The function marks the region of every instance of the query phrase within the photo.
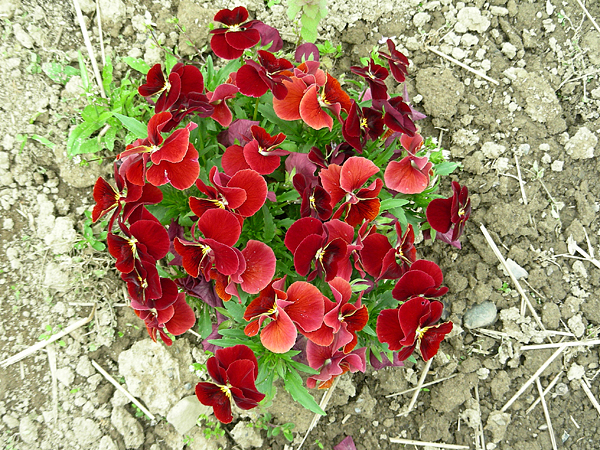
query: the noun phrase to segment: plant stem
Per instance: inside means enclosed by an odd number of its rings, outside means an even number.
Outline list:
[[[256,121],[257,119],[258,110],[259,102],[259,98],[257,98],[255,102],[255,106],[253,114],[253,121]]]

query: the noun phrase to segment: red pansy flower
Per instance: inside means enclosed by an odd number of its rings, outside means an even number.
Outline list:
[[[129,295],[131,299],[143,304],[149,300],[161,298],[162,294],[162,288],[156,265],[156,261],[151,259],[134,259],[134,269],[130,272],[121,274],[122,280],[126,282]]]
[[[195,225],[205,238],[194,239],[192,243],[176,237],[173,243],[175,249],[182,257],[183,266],[187,273],[193,277],[197,277],[202,273],[208,282],[211,278],[211,272],[213,268],[222,275],[226,276],[236,274],[240,268],[241,261],[238,255],[239,250],[233,248],[241,233],[241,226],[237,217],[231,212],[221,209],[209,209],[200,217]]]
[[[387,187],[395,191],[405,194],[415,194],[423,192],[429,185],[433,165],[426,156],[422,157],[415,156],[423,144],[423,138],[418,134],[411,136],[404,134],[401,137],[401,144],[407,150],[408,155],[399,161],[393,161],[388,164],[384,174],[384,179]]]
[[[387,39],[386,43],[390,54],[387,54],[381,51],[378,52],[380,57],[388,60],[389,65],[392,75],[397,82],[401,83],[405,81],[405,76],[407,73],[407,68],[409,64],[407,57],[400,52],[396,50],[394,42],[390,39]]]
[[[359,152],[361,152],[367,140],[375,140],[383,134],[384,128],[383,116],[381,112],[373,108],[366,107],[360,108],[354,99],[347,117],[343,125],[342,131],[344,138],[351,146]]]
[[[210,116],[222,126],[227,127],[231,124],[233,116],[226,102],[226,100],[234,98],[239,90],[234,84],[225,83],[216,87],[214,92],[207,92],[207,97],[213,109],[212,115]]]
[[[200,217],[209,209],[219,208],[230,211],[242,217],[249,217],[255,214],[263,205],[267,196],[267,184],[263,177],[252,169],[245,169],[238,171],[231,177],[219,172],[217,167],[213,166],[209,174],[209,178],[213,186],[206,185],[199,178],[196,182],[196,187],[209,198],[190,197],[189,203],[192,211],[196,216]]]
[[[425,260],[418,260],[413,262],[408,271],[402,275],[392,291],[392,296],[399,301],[404,301],[412,297],[419,296],[430,298],[434,298],[442,296],[448,291],[448,287],[441,287],[443,280],[443,275],[441,270],[438,265],[433,262]]]
[[[385,110],[384,121],[385,125],[391,130],[412,136],[416,133],[417,129],[413,121],[412,117],[414,113],[412,109],[408,104],[404,102],[401,96],[393,97],[388,100],[384,100],[378,103],[383,105]]]
[[[156,102],[155,109],[156,113],[162,112],[168,110],[177,100],[180,94],[181,86],[181,80],[177,72],[171,71],[167,81],[163,74],[161,64],[155,64],[148,72],[146,76],[146,83],[138,88],[138,93],[144,97],[149,97],[160,93],[160,96]]]
[[[244,146],[243,151],[244,158],[250,168],[262,175],[272,174],[280,165],[280,157],[289,154],[289,151],[278,148],[281,143],[285,140],[286,136],[282,133],[272,136],[259,126],[252,126],[251,131],[253,139]]]
[[[195,392],[197,397],[202,404],[213,407],[216,418],[223,423],[230,423],[233,419],[231,407],[232,399],[240,409],[246,410],[253,409],[265,396],[256,389],[255,383],[258,372],[258,364],[255,356],[251,349],[243,344],[216,350],[215,355],[207,360],[207,371],[215,383],[207,382],[201,382],[196,385]]]
[[[248,10],[240,5],[232,10],[226,9],[220,10],[214,17],[214,21],[221,23],[225,26],[223,27],[211,30],[212,37],[210,43],[211,48],[215,54],[221,58],[228,60],[232,60],[241,57],[245,49],[250,48],[257,44],[260,40],[260,32],[252,27],[256,21],[247,21],[248,17]]]
[[[339,350],[338,334],[334,340],[329,346],[321,346],[309,341],[306,348],[308,363],[314,369],[320,369],[319,374],[310,376],[307,380],[307,388],[313,388],[326,389],[332,385],[335,378],[340,375],[349,371],[353,373],[358,371],[365,372],[366,368],[366,348],[362,347],[349,353],[345,353]]]
[[[244,319],[250,322],[245,328],[246,335],[255,336],[266,319],[270,319],[269,323],[263,328],[260,334],[261,342],[266,348],[275,353],[285,353],[291,349],[296,341],[298,329],[302,333],[314,331],[320,327],[323,321],[324,307],[322,294],[316,287],[309,283],[301,281],[295,282],[284,293],[285,278],[274,280],[271,284],[261,291],[260,295],[248,305],[244,314]]]
[[[300,211],[302,217],[317,217],[324,221],[328,220],[332,214],[331,200],[330,196],[324,188],[315,181],[315,183],[309,182],[306,176],[300,173],[299,173],[294,176],[293,181],[294,186],[300,195],[302,199]]]
[[[334,219],[346,214],[345,221],[353,227],[365,220],[370,221],[374,220],[379,213],[380,203],[378,196],[384,183],[378,177],[368,187],[362,188],[369,178],[379,172],[379,168],[371,161],[362,157],[349,157],[341,167],[336,164],[331,164],[319,174],[324,188],[331,197],[331,206],[334,207],[340,200],[345,199],[345,201],[333,215]]]
[[[302,276],[307,276],[307,280],[311,281],[324,273],[327,283],[340,274],[340,270],[346,262],[350,263],[347,257],[348,246],[353,240],[354,231],[351,226],[336,219],[323,224],[317,219],[310,217],[306,217],[298,220],[290,226],[286,234],[284,242],[289,251],[294,255],[294,266],[297,273]]]
[[[287,95],[287,89],[283,83],[284,80],[290,81],[291,70],[294,68],[291,62],[283,58],[277,58],[270,52],[258,50],[258,63],[249,59],[238,71],[236,77],[236,84],[242,94],[253,97],[260,97],[270,89],[273,93],[274,97],[281,100]]]
[[[449,242],[456,242],[463,233],[466,222],[470,216],[471,212],[471,201],[468,194],[468,190],[466,186],[461,187],[458,182],[452,182],[453,197],[445,199],[435,199],[431,201],[426,210],[426,216],[428,221],[432,228],[443,235],[448,233]],[[452,227],[452,234],[449,233]]]
[[[431,302],[427,299],[422,297],[415,297],[402,304],[399,308],[383,310],[377,318],[376,332],[380,342],[389,344],[389,349],[393,351],[399,350],[398,358],[401,362],[409,357],[418,345],[424,361],[428,360],[436,354],[443,339],[452,329],[452,322],[445,322],[435,326],[441,317],[444,305],[438,301]]]
[[[183,190],[190,188],[198,178],[200,171],[198,160],[198,153],[191,142],[189,143],[187,151],[183,159],[176,163],[171,162],[164,160],[157,164],[154,164],[147,169],[146,176],[148,182],[155,186],[160,186],[169,183],[176,189]]]
[[[416,259],[416,250],[414,246],[414,231],[412,225],[409,224],[404,234],[398,220],[395,224],[395,228],[397,236],[397,243],[395,247],[392,247],[387,237],[377,233],[373,233],[366,237],[362,240],[363,248],[359,251],[361,261],[364,268],[367,273],[375,278],[375,282],[381,279],[397,279],[407,272]]]
[[[371,57],[367,66],[363,67],[353,66],[350,68],[352,72],[364,78],[369,85],[371,92],[371,97],[378,100],[388,98],[387,87],[385,81],[389,74],[388,70],[381,66],[375,63]]]

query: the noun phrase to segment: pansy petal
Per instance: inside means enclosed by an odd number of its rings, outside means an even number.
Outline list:
[[[427,207],[426,212],[427,220],[433,229],[441,233],[446,233],[450,228],[452,224],[451,219],[452,215],[451,211],[453,200],[452,198],[444,199],[433,199]]]
[[[239,171],[246,169],[250,169],[250,167],[246,161],[244,155],[243,147],[239,145],[235,144],[228,147],[225,151],[222,157],[221,163],[224,171],[227,175],[232,176]]]
[[[309,235],[314,234],[320,235],[324,232],[322,223],[318,219],[310,217],[302,218],[293,223],[288,230],[285,237],[284,242],[288,250],[292,253],[294,253],[302,241]]]
[[[416,337],[416,332],[421,323],[421,319],[424,315],[428,315],[430,311],[430,301],[421,297],[414,297],[400,306],[398,315],[400,323],[400,325],[405,336],[403,340],[401,341],[403,345],[411,345],[414,341]]]
[[[279,309],[278,316],[263,329],[260,335],[261,342],[266,348],[274,353],[285,353],[293,347],[297,336],[297,332],[296,327],[285,311]]]
[[[242,280],[241,287],[243,291],[252,294],[256,294],[266,287],[272,279],[275,272],[276,264],[276,258],[272,249],[266,244],[262,242],[254,240],[249,240],[246,247],[241,252],[246,262],[246,269],[241,276]]]
[[[377,336],[380,341],[389,345],[389,349],[393,351],[398,350],[403,346],[400,342],[404,340],[405,336],[400,325],[398,308],[394,309],[390,309],[382,310],[377,318],[376,331]]]
[[[399,301],[403,301],[411,297],[412,297],[424,294],[427,290],[435,286],[435,280],[428,274],[419,270],[409,270],[399,279],[392,291],[392,296]]]
[[[168,332],[176,336],[180,335],[192,328],[196,321],[195,315],[193,310],[186,302],[184,293],[180,293],[177,298],[177,300],[173,305],[175,310],[173,316],[165,325]]]
[[[435,355],[439,349],[440,344],[447,334],[453,329],[453,322],[446,322],[437,326],[427,329],[420,342],[420,351],[424,361],[427,361]]]
[[[195,393],[199,401],[204,405],[213,407],[216,419],[223,423],[230,423],[233,419],[230,400],[220,387],[215,384],[206,382],[201,382],[196,385]]]
[[[251,169],[243,169],[245,170],[240,170],[233,175],[228,183],[227,187],[238,187],[245,190],[246,194],[246,201],[237,208],[237,212],[244,217],[249,217],[255,214],[263,205],[266,199],[268,190],[266,180],[258,173]]]
[[[313,85],[305,92],[299,105],[299,112],[302,119],[307,125],[316,130],[318,130],[326,127],[331,131],[333,124],[333,119],[321,107],[318,98],[317,85]]]
[[[248,64],[244,64],[237,72],[236,81],[236,85],[241,93],[248,96],[257,98],[260,97],[267,92],[269,88],[259,75],[256,68]]]
[[[287,88],[287,94],[284,99],[281,100],[276,98],[273,99],[273,107],[276,114],[280,119],[291,121],[301,119],[300,110],[300,104],[307,86],[301,79],[295,77],[291,77],[291,81],[283,81],[283,85]]]
[[[210,209],[203,214],[199,219],[197,223],[198,228],[206,238],[212,239],[230,247],[236,244],[241,233],[241,229],[240,222],[233,213],[223,209]]]
[[[384,180],[387,187],[395,191],[405,194],[415,194],[423,192],[429,184],[429,176],[412,166],[412,157],[408,156],[399,161],[393,161],[389,163],[384,173]]]
[[[229,368],[235,361],[242,360],[247,360],[251,362],[254,368],[253,370],[254,378],[258,375],[258,365],[256,357],[251,349],[245,345],[239,345],[220,349],[215,352],[215,356],[222,367]],[[230,384],[240,387],[244,386],[232,383]]]
[[[150,254],[155,260],[159,260],[166,256],[170,246],[170,243],[167,230],[159,223],[148,220],[139,220],[132,224],[130,228],[130,232],[138,241],[146,246],[148,254]]]
[[[210,41],[210,45],[213,52],[219,57],[226,60],[233,60],[238,58],[242,56],[245,50],[239,49],[233,47],[228,43],[226,38],[225,33],[221,34],[213,34]]]
[[[296,323],[305,331],[315,331],[323,324],[324,308],[323,296],[317,287],[309,283],[301,281],[296,281],[287,290],[287,301],[293,303],[285,307],[285,311],[289,315],[290,319]]]

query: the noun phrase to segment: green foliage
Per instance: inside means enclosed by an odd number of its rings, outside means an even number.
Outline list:
[[[257,418],[253,423],[249,423],[248,426],[252,426],[267,431],[267,438],[275,437],[281,434],[290,442],[294,441],[293,440],[293,434],[292,430],[295,428],[295,424],[290,422],[280,425],[271,423],[272,417],[271,413],[267,413]]]
[[[201,413],[197,420],[197,425],[202,428],[203,428],[203,432],[206,439],[210,439],[213,438],[217,439],[225,435],[225,430],[221,428],[221,423],[217,421],[213,421],[209,419],[207,415]]]
[[[103,88],[108,98],[104,98],[92,92],[84,62],[80,57],[80,71],[82,78],[82,86],[85,91],[89,103],[81,112],[81,122],[70,132],[67,142],[67,153],[70,158],[76,155],[97,153],[104,150],[114,152],[116,142],[131,142],[136,139],[146,137],[146,127],[141,122],[147,123],[151,115],[151,109],[138,94],[137,88],[141,82],[141,78],[130,79],[130,72],[127,73],[118,86],[114,83],[112,62],[108,58],[102,72]],[[142,71],[146,69],[139,61],[130,57],[127,63]]]
[[[77,250],[81,250],[89,246],[95,250],[101,252],[106,249],[105,241],[108,233],[106,230],[108,223],[108,219],[103,220],[94,225],[91,218],[91,211],[85,211],[86,221],[85,219],[82,225],[82,233],[83,239],[75,243],[73,247]]]
[[[318,35],[317,30],[320,20],[324,18],[328,13],[327,4],[327,0],[289,0],[287,13],[290,21],[293,21],[300,12],[302,13],[300,18],[301,26],[301,37],[308,42],[315,42]]]

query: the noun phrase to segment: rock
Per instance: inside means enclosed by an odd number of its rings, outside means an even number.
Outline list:
[[[79,238],[74,228],[74,223],[72,219],[67,217],[57,217],[51,232],[44,237],[45,244],[51,249],[54,254],[64,254],[69,252],[72,250],[74,242]]]
[[[598,142],[598,137],[586,127],[581,127],[574,136],[571,137],[565,145],[565,149],[566,153],[576,160],[583,159],[589,159],[594,157],[594,150]]]
[[[457,17],[458,21],[454,29],[458,32],[464,32],[463,29],[465,30],[475,31],[481,33],[485,32],[489,27],[491,23],[490,20],[482,15],[478,7],[465,7],[458,12]]]
[[[582,320],[581,314],[578,314],[568,319],[567,324],[572,333],[578,338],[580,338],[584,335],[585,331],[585,326]]]
[[[11,429],[18,427],[20,424],[19,420],[17,419],[13,416],[9,414],[7,414],[2,417],[3,422]]]
[[[504,396],[510,389],[510,378],[507,372],[502,370],[497,373],[492,380],[491,385],[491,390],[492,396],[495,400],[499,401],[503,400]]]
[[[585,314],[586,319],[596,325],[600,325],[600,299],[599,299],[592,296],[587,298],[580,306],[581,311]]]
[[[118,447],[116,443],[108,436],[103,436],[99,444],[98,450],[118,450]]]
[[[21,4],[20,0],[0,0],[0,17],[3,17],[9,20],[13,17],[15,11]]]
[[[74,381],[75,376],[72,369],[69,367],[65,367],[58,369],[56,372],[56,378],[63,384],[67,387],[70,387],[71,385]]]
[[[490,325],[496,320],[497,314],[497,309],[494,303],[487,301],[474,306],[466,312],[463,318],[463,322],[464,326],[470,329],[484,327]]]
[[[506,263],[509,269],[517,280],[528,277],[528,273],[526,269],[523,268],[513,260],[507,257],[506,262]],[[508,276],[508,272],[506,275]]]
[[[122,26],[126,21],[126,6],[122,0],[101,0],[99,1],[103,24],[103,28],[105,27],[113,37],[117,37]]]
[[[284,388],[282,384],[277,383],[277,392],[269,411],[277,422],[282,424],[285,423],[292,422],[296,425],[294,431],[300,434],[305,433],[308,429],[314,415],[314,414],[307,410],[292,399],[289,393]]]
[[[263,440],[260,435],[260,434],[256,428],[254,428],[250,422],[240,421],[235,426],[231,432],[231,434],[235,442],[244,450],[252,448],[262,448],[263,444]]]
[[[553,88],[545,79],[541,74],[526,71],[525,69],[512,67],[504,71],[504,75],[511,80],[516,93],[525,100],[516,102],[521,105],[526,104],[525,111],[533,120],[542,123],[550,122],[558,117],[562,114],[562,109],[559,101]]]
[[[354,403],[352,413],[359,415],[366,419],[371,419],[375,418],[375,407],[377,404],[376,400],[370,393],[369,389],[366,385]]]
[[[428,13],[424,12],[418,12],[413,18],[413,22],[415,26],[415,27],[419,28],[428,23],[431,18],[431,17]]]
[[[112,409],[111,418],[111,423],[115,428],[123,437],[126,448],[133,448],[135,449],[141,446],[144,442],[144,434],[143,429],[139,422],[122,407],[116,407]]]
[[[13,26],[13,32],[17,41],[22,45],[27,48],[32,49],[33,47],[33,40],[31,36],[27,33],[19,23],[15,23]]]
[[[171,409],[167,415],[167,421],[173,425],[177,431],[182,435],[186,434],[191,428],[195,426],[198,418],[200,414],[210,415],[213,409],[200,403],[196,395],[192,395],[183,398]]]
[[[470,393],[470,389],[477,380],[477,374],[458,374],[456,377],[434,386],[431,390],[431,406],[438,411],[442,413],[448,413],[452,411],[457,407],[461,405],[471,397]]]
[[[593,65],[600,65],[600,36],[595,29],[590,28],[590,29],[583,37],[581,46],[585,50],[587,50],[587,56]]]
[[[571,381],[577,379],[582,379],[585,374],[585,368],[582,366],[575,363],[573,363],[569,369],[567,375],[568,380]]]
[[[190,41],[200,49],[207,43],[209,36],[209,24],[211,24],[215,15],[219,10],[215,8],[209,8],[199,5],[192,0],[182,0],[179,4],[177,15],[180,25],[185,28],[186,33],[181,33],[179,37],[179,50],[184,57],[196,53],[195,49],[186,42]]]
[[[542,308],[542,322],[547,329],[553,330],[557,329],[560,323],[560,319],[561,317],[559,307],[555,303],[545,302]]]
[[[502,145],[498,144],[494,142],[489,141],[482,144],[481,150],[485,157],[491,159],[496,159],[506,151],[506,147]]]
[[[445,119],[449,119],[456,115],[458,104],[462,101],[465,89],[464,85],[452,74],[451,70],[435,68],[427,68],[418,72],[416,78],[417,90],[424,98],[423,102],[426,113],[431,116]]]
[[[95,374],[95,370],[91,363],[89,358],[85,354],[79,358],[78,363],[76,367],[76,373],[81,376],[86,378],[91,376]]]
[[[22,418],[19,424],[19,434],[22,441],[28,444],[33,444],[37,442],[38,436],[38,431],[37,426],[34,422],[29,416],[24,416],[26,417]]]
[[[485,429],[492,433],[492,443],[497,443],[504,439],[509,423],[510,425],[511,417],[509,413],[503,413],[499,411],[494,411],[489,415],[487,423]]]
[[[76,417],[73,421],[73,432],[75,433],[75,437],[78,443],[84,448],[91,448],[93,444],[97,442],[102,436],[98,423],[90,419],[81,417]]]
[[[196,381],[191,373],[187,370],[192,361],[188,342],[184,340],[178,340],[172,347],[167,347],[159,343],[154,343],[150,338],[135,343],[129,350],[120,353],[118,360],[119,371],[125,379],[127,388],[131,394],[141,399],[151,412],[166,416],[171,408],[185,395],[189,393],[184,387],[187,382],[192,383]],[[178,360],[179,357],[186,359],[185,370],[179,370],[182,365]],[[173,355],[179,352],[178,359]]]

